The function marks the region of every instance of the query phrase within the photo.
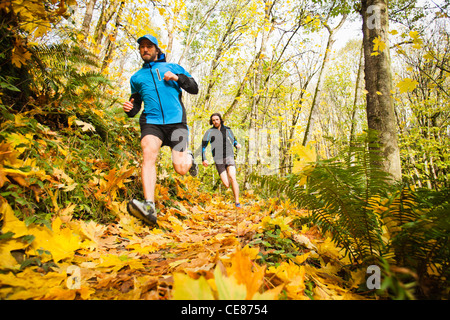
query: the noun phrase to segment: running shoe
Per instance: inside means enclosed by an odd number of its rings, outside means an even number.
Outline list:
[[[156,212],[155,205],[153,202],[149,201],[142,202],[135,199],[133,199],[133,200],[129,202],[127,208],[129,213],[137,218],[142,220],[146,223],[151,226],[155,225],[157,221],[157,217]]]
[[[193,154],[189,149],[187,152],[192,158],[192,164],[190,169],[189,170],[190,175],[194,177],[198,175],[198,165],[195,161],[195,159]]]

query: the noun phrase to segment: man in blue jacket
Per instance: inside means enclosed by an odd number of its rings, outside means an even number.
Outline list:
[[[143,151],[142,176],[143,191],[145,198],[143,202],[133,199],[128,205],[128,212],[150,225],[156,224],[157,218],[154,201],[154,195],[156,183],[156,162],[159,150],[163,146],[169,146],[172,151],[172,160],[175,171],[183,176],[189,171],[192,176],[196,176],[198,172],[198,167],[191,152],[187,150],[188,144],[188,131],[185,108],[182,102],[182,89],[191,94],[198,94],[198,85],[189,73],[180,65],[166,62],[165,56],[159,48],[157,39],[151,35],[145,35],[137,40],[141,57],[144,62],[143,67],[130,78],[131,92],[130,101],[123,103],[123,108],[129,117],[133,117],[140,111],[142,102],[144,103],[144,108],[139,121],[141,129],[141,146]]]
[[[211,150],[216,168],[223,184],[227,188],[231,185],[235,200],[235,207],[241,207],[239,200],[239,188],[236,177],[236,170],[234,158],[234,152],[233,147],[240,150],[241,146],[237,141],[231,129],[223,124],[223,119],[219,113],[213,113],[210,118],[209,124],[213,126],[205,132],[202,141],[202,164],[206,167],[209,165],[205,153],[208,144],[211,143]]]

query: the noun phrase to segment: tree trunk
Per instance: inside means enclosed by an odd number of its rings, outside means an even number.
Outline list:
[[[178,61],[178,64],[182,64],[183,59],[185,59],[185,56],[196,35],[202,30],[213,13],[219,2],[219,0],[216,0],[215,2],[203,16],[201,14],[199,11],[194,11],[192,20],[189,26],[189,30],[185,38],[185,45]]]
[[[102,7],[100,16],[95,29],[94,38],[95,41],[97,46],[101,45],[103,41],[108,23],[112,18],[116,12],[116,11],[118,7],[118,3],[116,2],[111,2],[108,6],[108,2],[107,0],[103,0],[102,3]]]
[[[342,18],[338,26],[333,29],[330,28],[326,21],[324,24],[327,29],[329,33],[329,37],[327,43],[324,58],[318,77],[318,82],[314,94],[309,117],[307,125],[305,131],[304,138],[302,144],[305,147],[310,140],[314,130],[314,126],[318,112],[317,110],[320,103],[322,86],[323,86],[323,76],[328,65],[328,63],[331,53],[334,42],[336,41],[334,37],[335,33],[341,28],[345,21],[347,17],[346,13]]]
[[[84,36],[82,40],[81,39],[81,43],[84,43],[86,38],[89,34],[90,26],[92,19],[94,7],[97,1],[98,0],[90,0],[87,4],[86,6],[86,10],[83,21],[81,30],[81,34]]]
[[[238,25],[237,18],[246,3],[243,6],[234,8],[227,23],[225,30],[221,36],[216,48],[214,57],[211,62],[210,67],[208,74],[208,82],[206,86],[206,89],[203,102],[205,110],[209,110],[210,106],[210,100],[212,95],[212,91],[216,83],[218,75],[217,70],[219,67],[221,58],[232,45],[233,40],[229,40],[233,35],[237,33],[240,27]]]
[[[267,46],[270,34],[273,30],[271,26],[267,31],[266,24],[270,24],[270,19],[271,11],[276,1],[270,3],[266,0],[264,0],[265,8],[265,13],[264,22],[262,26],[262,33],[261,46],[255,60],[257,66],[256,68],[254,77],[253,94],[251,102],[250,120],[248,126],[250,133],[249,141],[247,145],[245,164],[248,164],[244,179],[244,188],[247,184],[247,180],[252,171],[252,164],[258,164],[259,155],[261,147],[258,143],[259,139],[258,116],[258,106],[261,95],[261,84],[263,75],[264,59],[266,55]],[[254,141],[250,141],[253,137]]]
[[[237,92],[230,106],[224,113],[222,117],[223,117],[224,120],[231,114],[239,102],[245,87],[248,81],[247,79],[251,76],[251,73],[254,67],[254,64],[260,54],[259,50],[257,54],[257,55],[253,61],[250,64],[240,84]]]
[[[122,12],[125,5],[125,1],[121,1],[117,12],[115,24],[115,28],[109,36],[106,43],[106,50],[101,69],[102,72],[109,66],[112,55],[115,47],[116,39],[118,32],[118,31],[120,24]]]
[[[391,64],[390,57],[388,39],[388,11],[387,0],[362,0],[362,4],[361,13],[363,21],[363,39],[365,63],[365,85],[368,92],[366,97],[367,101],[366,105],[368,125],[369,129],[377,131],[379,135],[379,142],[382,154],[381,165],[384,170],[392,175],[395,180],[401,180],[401,171],[400,156],[396,126],[393,100],[391,96],[392,84]],[[378,51],[374,53],[374,40],[381,44]],[[382,49],[384,43],[386,49]]]
[[[364,48],[365,47],[361,46],[359,64],[356,82],[355,87],[355,92],[353,104],[353,108],[351,116],[351,125],[349,137],[349,145],[351,148],[354,144],[355,136],[355,129],[357,121],[356,120],[356,116],[358,103],[360,96],[360,92],[361,80],[363,76],[364,56]]]

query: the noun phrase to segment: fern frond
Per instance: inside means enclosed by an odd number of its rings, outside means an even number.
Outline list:
[[[351,260],[359,264],[374,259],[378,261],[396,260],[396,264],[412,269],[419,277],[419,288],[425,296],[430,294],[425,292],[432,290],[421,283],[433,284],[435,291],[446,292],[449,284],[450,270],[450,190],[435,191],[423,189],[415,191],[393,183],[391,177],[378,166],[379,153],[371,144],[371,138],[369,134],[345,155],[351,154],[346,160],[336,159],[318,161],[311,166],[312,170],[283,178],[273,176],[265,177],[253,176],[253,180],[265,186],[267,190],[283,194],[302,208],[310,210],[312,222],[325,231],[330,232],[334,241],[342,247]],[[307,184],[301,183],[307,175]]]
[[[379,156],[376,149],[371,148],[371,136],[367,135],[361,140],[359,145],[346,153],[352,155],[345,160],[335,159],[317,161],[307,175],[308,179],[306,186],[301,186],[297,183],[304,173],[294,176],[289,180],[272,177],[268,178],[259,178],[260,182],[269,184],[272,190],[282,192],[299,206],[311,211],[313,220],[322,230],[331,232],[333,238],[349,255],[353,261],[360,263],[367,259],[381,255],[384,249],[382,222],[372,207],[377,205],[386,198],[391,187],[389,175],[376,165]]]
[[[62,63],[68,63],[80,65],[82,64],[87,65],[94,67],[98,67],[98,57],[87,49],[81,47],[70,45],[63,43],[58,43],[49,45],[44,44],[35,46],[31,49],[34,56],[44,61],[49,62],[53,61],[55,66]]]
[[[396,253],[397,262],[402,265],[408,265],[418,271],[419,276],[426,276],[430,270],[448,280],[450,273],[450,243],[449,239],[450,231],[450,190],[435,191],[424,189],[416,191],[404,188],[390,206],[384,217],[396,221],[398,226],[392,236],[392,240],[391,245]]]

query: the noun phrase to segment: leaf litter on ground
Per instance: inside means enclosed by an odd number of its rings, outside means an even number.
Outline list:
[[[291,299],[298,300],[321,299],[369,299],[368,295],[360,292],[359,288],[366,278],[363,270],[343,270],[350,262],[328,236],[321,234],[317,226],[297,225],[296,221],[309,215],[308,211],[299,209],[289,202],[278,199],[261,199],[250,192],[244,192],[242,198],[243,208],[237,209],[229,199],[230,195],[210,194],[198,191],[198,183],[193,178],[188,177],[177,180],[187,188],[177,188],[178,198],[171,206],[164,206],[164,201],[158,204],[159,215],[157,228],[150,228],[126,212],[126,201],[119,205],[116,222],[106,225],[95,222],[73,219],[70,213],[73,208],[63,209],[52,221],[51,228],[34,224],[27,225],[16,217],[10,205],[0,196],[1,227],[0,246],[0,299],[162,299],[223,299],[227,300],[254,299]],[[167,188],[158,185],[157,196],[161,199],[167,199]]]

